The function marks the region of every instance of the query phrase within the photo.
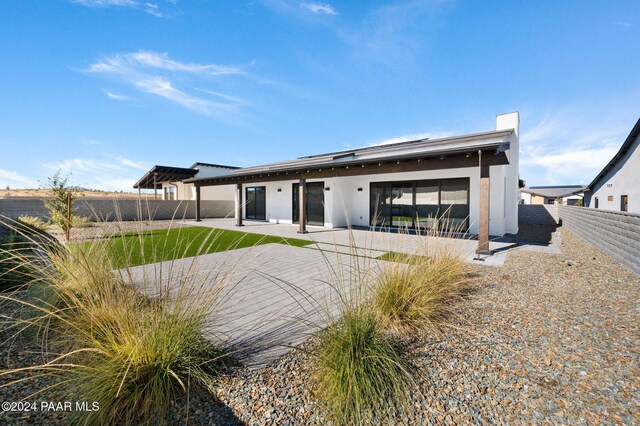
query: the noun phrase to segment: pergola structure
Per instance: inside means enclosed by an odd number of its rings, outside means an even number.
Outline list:
[[[134,184],[134,187],[140,192],[141,189],[154,189],[154,194],[157,199],[157,187],[163,183],[170,182],[180,182],[194,177],[198,173],[197,169],[156,165],[148,171],[145,175]]]
[[[243,203],[242,184],[294,180],[299,180],[299,233],[306,233],[307,217],[305,210],[306,200],[306,184],[308,179],[341,177],[444,169],[477,167],[479,176],[479,217],[478,254],[489,254],[490,167],[509,164],[509,154],[510,142],[495,140],[511,135],[514,130],[495,131],[455,138],[457,143],[462,139],[474,141],[472,145],[457,149],[446,148],[432,149],[426,152],[417,152],[409,154],[394,155],[392,150],[385,147],[375,147],[356,150],[359,155],[348,151],[301,158],[297,160],[262,166],[239,169],[227,175],[211,177],[186,179],[184,183],[193,183],[196,190],[196,220],[200,221],[200,187],[236,184],[235,207],[236,226],[242,226],[242,209]],[[419,145],[427,140],[408,142]]]

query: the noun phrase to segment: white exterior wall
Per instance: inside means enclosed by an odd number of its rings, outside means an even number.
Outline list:
[[[498,115],[496,121],[496,130],[510,129],[514,129],[514,133],[510,138],[510,145],[509,156],[510,164],[491,168],[491,178],[492,182],[491,191],[493,190],[494,169],[502,169],[502,174],[503,180],[500,189],[504,194],[502,207],[505,221],[504,226],[504,233],[509,233],[516,234],[518,231],[518,211],[517,206],[519,202],[519,126],[520,122],[519,113],[514,112],[512,113]],[[494,217],[494,204],[491,204],[491,218]],[[492,193],[491,198],[491,203],[493,203],[494,198]],[[491,235],[503,235],[501,234],[494,234],[490,231]]]
[[[521,204],[531,205],[531,193],[521,192]]]
[[[638,136],[627,153],[624,159],[620,160],[615,166],[593,189],[590,194],[589,207],[594,209],[595,205],[595,198],[597,197],[599,201],[598,209],[620,211],[621,207],[621,195],[628,195],[628,211],[640,215],[640,136]],[[613,197],[611,201],[607,200],[609,196]]]
[[[298,183],[300,180],[286,180],[288,181],[267,182],[247,183],[243,184],[242,190],[243,204],[243,218],[246,218],[246,188],[264,186],[266,199],[266,221],[273,223],[291,224],[293,215],[293,184]],[[319,182],[324,182],[324,188],[329,187],[330,191],[325,191],[324,226],[328,228],[340,227],[334,224],[334,199],[333,195],[335,178],[328,178],[326,179],[309,179],[306,183]],[[277,189],[281,189],[280,193]]]
[[[325,227],[369,226],[370,202],[370,184],[374,182],[407,181],[458,178],[469,178],[469,232],[476,235],[478,231],[479,209],[479,167],[469,167],[465,168],[419,171],[318,179],[309,179],[308,182],[324,181],[324,187],[329,187],[330,191],[325,191]],[[519,113],[511,113],[497,116],[497,130],[515,129],[510,139],[509,165],[490,167],[490,221],[489,232],[492,236],[518,232],[518,206],[520,198],[518,185],[519,149]],[[292,223],[292,185],[299,180],[282,181],[261,183],[243,183],[243,201],[246,201],[245,188],[251,186],[266,186],[266,220],[275,223]],[[246,210],[243,206],[243,218],[246,218]]]
[[[370,203],[370,183],[375,182],[402,181],[459,178],[469,178],[470,184],[469,200],[470,204],[469,232],[474,234],[478,232],[479,203],[479,173],[477,168],[460,168],[426,171],[382,174],[320,179],[311,179],[306,182],[324,182],[324,187],[329,187],[330,191],[325,191],[325,227],[330,228],[354,226],[369,227]],[[245,201],[245,188],[252,186],[266,186],[266,220],[273,223],[292,224],[292,186],[297,180],[263,183],[248,183],[243,185],[243,201]],[[491,201],[490,230],[490,235],[503,235],[505,231],[505,220],[503,199],[503,178],[492,181],[490,197]],[[243,207],[243,218],[247,215]],[[492,166],[492,179],[494,178]],[[276,191],[281,187],[281,192]],[[357,190],[362,187],[362,191]],[[517,204],[515,208],[517,214]]]
[[[235,189],[234,185],[225,185],[221,186],[215,186],[201,187],[201,200],[234,200]],[[185,184],[181,182],[171,183],[163,182],[161,188],[159,185],[158,190],[159,195],[164,201],[164,188],[169,187],[175,188],[177,185],[177,200],[196,200],[195,189],[194,184]]]

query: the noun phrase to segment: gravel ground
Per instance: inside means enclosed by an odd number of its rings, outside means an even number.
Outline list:
[[[412,408],[398,423],[408,424],[639,424],[640,418],[640,278],[562,228],[562,256],[516,250],[511,252],[503,268],[471,266],[476,290],[461,306],[461,320],[455,320],[442,336],[424,336],[405,339],[404,343],[413,356],[421,374],[419,386],[412,395]],[[309,381],[309,360],[306,350],[313,344],[311,340],[298,351],[293,351],[259,371],[237,370],[214,387],[215,398],[202,392],[191,394],[188,409],[185,400],[177,401],[168,418],[170,424],[192,424],[310,425],[326,423],[307,388]],[[25,388],[10,392],[0,388],[0,401],[14,400],[25,393]],[[20,423],[20,415],[0,414],[0,423]],[[38,415],[30,419],[53,424],[56,418]],[[6,347],[1,347],[0,369],[6,366]],[[31,359],[27,346],[22,348],[22,363]]]
[[[177,220],[173,221],[169,220],[159,220],[155,221],[146,221],[142,222],[136,221],[132,221],[120,222],[116,221],[110,222],[91,222],[90,226],[82,228],[71,228],[71,241],[76,242],[92,240],[101,238],[104,233],[111,233],[137,231],[148,231],[160,229],[173,228],[183,225],[182,221]],[[53,228],[47,232],[62,242],[66,236],[61,229],[57,228]]]

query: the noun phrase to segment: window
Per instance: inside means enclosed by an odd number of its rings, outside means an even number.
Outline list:
[[[166,186],[168,187],[164,187],[164,195],[163,199],[166,200],[176,200],[176,187],[170,186]]]
[[[628,212],[628,195],[622,195],[621,198],[621,211],[624,212]]]
[[[373,227],[385,226],[430,229],[437,226],[448,229],[466,231],[468,227],[469,203],[469,178],[435,180],[391,182],[376,182],[370,184],[370,222]]]
[[[594,208],[598,209],[599,207],[599,202],[598,197],[595,197],[594,200]]]

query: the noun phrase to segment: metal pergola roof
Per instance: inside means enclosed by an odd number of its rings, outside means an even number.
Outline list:
[[[193,178],[199,171],[195,169],[166,166],[156,165],[151,169],[139,180],[134,184],[134,188],[139,189],[153,189],[165,182],[176,182],[191,178]]]

